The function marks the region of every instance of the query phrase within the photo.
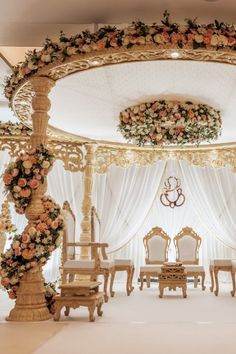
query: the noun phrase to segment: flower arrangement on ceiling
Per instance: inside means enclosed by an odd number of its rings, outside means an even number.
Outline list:
[[[32,132],[32,130],[21,123],[17,123],[19,122],[14,123],[10,121],[6,122],[1,122],[0,120],[0,135],[5,136],[30,136]]]
[[[119,117],[120,121],[118,128],[124,138],[133,143],[142,146],[146,144],[153,145],[165,145],[174,144],[176,145],[193,144],[197,145],[204,141],[216,140],[221,132],[221,127],[222,123],[221,119],[220,112],[205,104],[197,103],[166,100],[159,100],[130,107],[122,111]]]
[[[25,228],[22,234],[16,234],[13,236],[11,246],[2,256],[0,269],[1,283],[7,290],[10,298],[16,298],[20,280],[27,271],[39,265],[44,265],[47,261],[52,253],[60,244],[63,231],[64,223],[60,207],[51,197],[45,196],[42,201],[44,211],[38,219],[31,221]],[[42,146],[36,149],[32,149],[21,155],[17,158],[15,162],[10,163],[3,176],[6,190],[9,194],[10,198],[14,202],[16,211],[21,214],[25,211],[31,200],[32,193],[44,182],[44,178],[47,174],[53,163],[54,157],[50,151]]]
[[[90,52],[103,51],[107,49],[120,47],[127,48],[131,48],[135,46],[155,45],[162,48],[181,48],[196,49],[200,48],[214,50],[236,50],[236,33],[235,26],[218,21],[208,24],[198,24],[196,20],[186,19],[184,24],[179,24],[170,21],[169,14],[166,10],[160,24],[153,23],[152,25],[148,25],[142,22],[133,22],[131,26],[123,29],[119,29],[115,27],[106,26],[93,33],[88,31],[84,31],[71,37],[66,37],[62,32],[58,42],[54,42],[50,39],[46,39],[43,49],[38,51],[34,50],[27,53],[25,61],[19,64],[13,68],[13,74],[6,80],[5,93],[6,97],[10,100],[16,88],[25,78],[29,77],[45,66],[57,60],[63,61],[75,55],[83,55]]]

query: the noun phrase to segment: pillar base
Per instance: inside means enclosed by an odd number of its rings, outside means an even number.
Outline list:
[[[47,307],[45,299],[45,295],[44,282],[42,275],[42,269],[37,266],[26,273],[21,279],[19,288],[17,292],[17,298],[15,303],[15,307],[11,310],[9,316],[5,319],[8,321],[41,321],[48,320],[52,317]]]

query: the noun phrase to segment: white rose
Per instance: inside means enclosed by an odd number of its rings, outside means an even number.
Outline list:
[[[17,186],[14,186],[13,191],[17,193],[21,191],[21,187]]]
[[[50,164],[50,162],[48,161],[43,161],[42,166],[42,168],[46,168],[44,169],[49,168]]]
[[[35,235],[37,231],[34,227],[30,227],[28,231],[28,232],[30,236],[34,236]]]
[[[51,63],[51,55],[49,54],[42,54],[41,57],[41,61],[49,63],[50,61]]]
[[[218,44],[218,35],[213,35],[211,39],[210,45],[211,44],[213,46],[217,46]]]
[[[159,44],[162,44],[163,42],[163,38],[161,34],[156,34],[154,37],[154,41]]]
[[[198,34],[197,35],[196,34],[194,38],[197,43],[202,43],[203,41],[203,36]]]
[[[46,258],[44,257],[43,256],[40,260],[41,263],[46,263]]]
[[[13,242],[12,247],[14,249],[18,248],[20,246],[20,242],[17,240]]]

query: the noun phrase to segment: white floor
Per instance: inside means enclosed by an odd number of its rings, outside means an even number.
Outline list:
[[[86,309],[71,310],[71,314],[69,318],[63,316],[60,322],[49,321],[41,323],[8,323],[4,320],[13,304],[1,290],[0,293],[0,354],[7,354],[122,354],[165,354],[169,353],[178,354],[236,354],[236,298],[232,298],[229,292],[231,288],[230,285],[221,285],[220,293],[217,298],[207,289],[204,293],[199,289],[193,289],[191,283],[188,287],[188,296],[186,300],[182,298],[180,290],[173,292],[166,290],[164,299],[158,299],[157,284],[153,284],[151,289],[145,289],[141,292],[137,287],[130,297],[126,297],[123,284],[118,284],[115,297],[103,306],[104,313],[102,317],[96,318],[96,322],[89,323]]]

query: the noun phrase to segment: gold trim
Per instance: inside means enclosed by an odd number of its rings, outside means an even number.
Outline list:
[[[171,240],[171,239],[163,229],[159,227],[153,227],[143,239],[143,242],[145,250],[146,256],[145,260],[146,264],[163,264],[163,262],[167,262],[168,260],[168,252]],[[164,240],[166,244],[165,247],[164,256],[164,260],[157,261],[159,260],[151,261],[149,259],[149,241],[154,237],[160,237]]]

